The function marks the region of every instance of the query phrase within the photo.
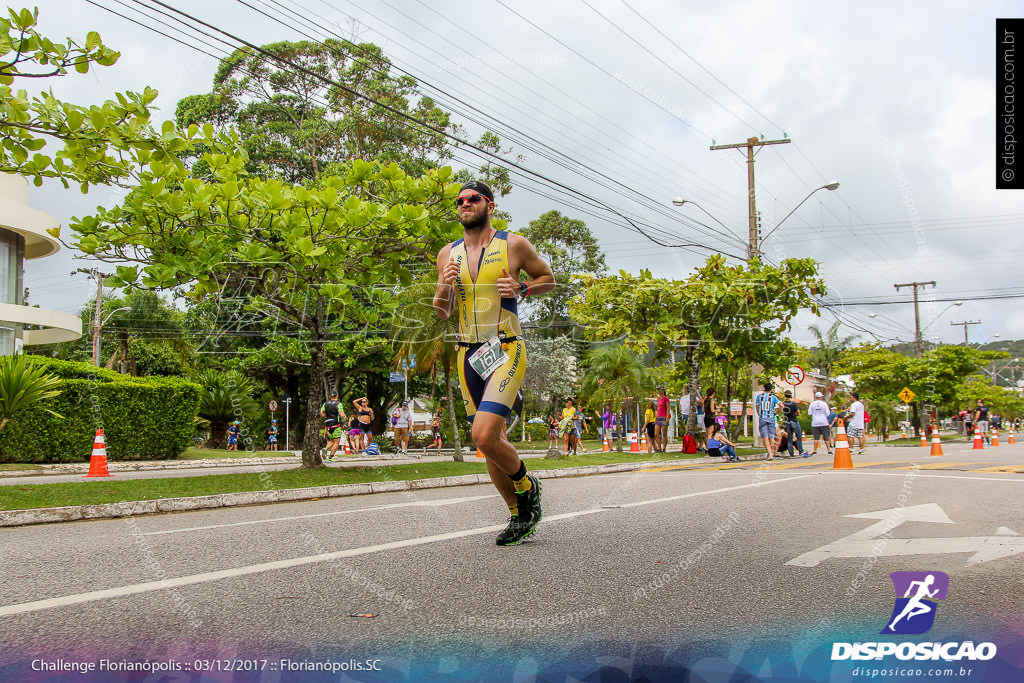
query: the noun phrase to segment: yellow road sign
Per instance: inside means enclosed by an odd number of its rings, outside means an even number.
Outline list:
[[[906,403],[910,403],[914,399],[916,395],[908,387],[904,387],[898,395],[901,400]]]

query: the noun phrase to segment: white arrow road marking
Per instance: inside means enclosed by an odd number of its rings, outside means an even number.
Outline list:
[[[503,530],[503,524],[456,531],[309,556],[293,558],[131,585],[16,604],[0,606],[0,617],[33,612],[59,607],[227,579],[270,571],[283,570],[310,564],[332,561],[374,553],[468,537]],[[626,508],[657,504],[697,497],[766,486],[809,478],[814,475],[800,475],[705,491],[701,491],[622,504],[620,508]],[[601,507],[547,516],[543,518],[543,524],[599,513],[608,513],[612,508]]]
[[[885,535],[906,522],[922,522],[954,524],[938,504],[932,503],[844,516],[852,518],[876,519],[880,521],[852,534],[790,560],[787,565],[812,567],[829,558],[915,555],[922,554],[974,553],[967,561],[967,566],[1024,553],[1024,539],[1006,527],[1000,527],[994,536],[922,538],[914,539],[891,538]]]

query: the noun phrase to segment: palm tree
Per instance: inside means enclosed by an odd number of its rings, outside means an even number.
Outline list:
[[[21,354],[0,357],[0,432],[13,415],[36,402],[52,398],[60,394],[60,379],[47,373],[45,369],[30,362]],[[49,409],[43,409],[57,417],[63,419],[61,415]]]
[[[209,421],[211,433],[210,440],[211,446],[217,448],[223,441],[230,422],[238,419],[248,419],[256,417],[260,411],[260,406],[252,396],[256,389],[254,382],[236,370],[222,372],[214,370],[205,370],[194,379],[205,388],[200,397],[198,416]]]
[[[580,394],[590,402],[596,404],[608,403],[615,409],[628,409],[631,400],[637,400],[652,384],[651,371],[626,344],[600,346],[590,354],[586,360],[586,370],[580,381]],[[617,445],[617,449],[621,451],[621,441]]]
[[[451,377],[458,355],[458,348],[455,344],[457,321],[455,315],[443,320],[438,316],[425,296],[411,298],[411,302],[403,307],[402,326],[395,329],[393,336],[399,341],[395,359],[397,367],[414,366],[416,374],[429,372],[433,383],[439,368],[442,372],[450,424],[452,429],[455,452],[454,461],[463,462],[462,446],[455,406]],[[433,276],[411,288],[421,293],[429,290],[431,297],[434,288]]]
[[[814,333],[817,339],[817,346],[811,350],[811,360],[814,365],[825,378],[826,392],[826,401],[831,398],[831,372],[834,365],[845,350],[850,348],[859,335],[852,335],[847,337],[839,338],[838,331],[841,321],[836,321],[824,335],[816,325],[810,325],[809,329]]]
[[[871,419],[870,423],[875,432],[881,436],[883,441],[887,440],[889,433],[897,427],[901,417],[902,413],[896,410],[896,402],[868,399],[866,401],[866,408]]]

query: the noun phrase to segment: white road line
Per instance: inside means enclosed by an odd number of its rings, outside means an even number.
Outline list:
[[[835,472],[826,470],[820,473],[827,474],[838,474],[844,476],[855,474],[875,476],[886,476],[906,478],[910,477],[921,478],[963,479],[978,482],[986,482],[999,481],[1020,483],[1024,482],[1024,478],[999,478],[982,475],[976,476],[930,474],[916,473],[912,474],[905,472],[895,472],[861,471],[856,470]]]
[[[288,569],[314,563],[326,562],[391,550],[422,545],[500,531],[505,525],[495,525],[380,544],[316,555],[269,562],[252,565],[89,592],[10,605],[0,606],[0,617],[33,612],[84,603],[233,578],[270,571]],[[755,482],[748,484],[623,504],[623,508],[655,504],[700,496],[739,490],[777,483],[808,478],[815,475],[800,475],[789,478]],[[546,523],[600,513],[606,513],[615,508],[598,508],[589,509],[544,517]]]
[[[436,507],[497,497],[497,495],[487,495],[400,503],[381,505],[355,509],[295,516],[271,518],[265,519],[183,528],[156,531],[143,533],[142,536],[149,536],[170,534],[221,528],[315,518],[406,507]]]

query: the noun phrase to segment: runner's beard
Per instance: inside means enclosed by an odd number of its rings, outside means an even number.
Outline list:
[[[471,213],[467,214],[460,214],[458,218],[466,232],[482,230],[487,225],[489,216],[486,210],[478,214]]]

